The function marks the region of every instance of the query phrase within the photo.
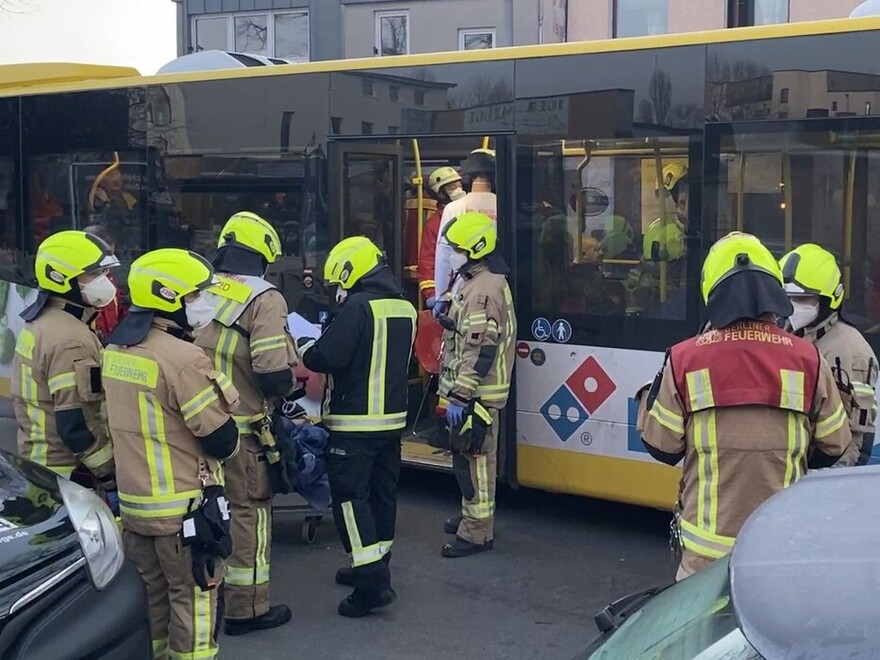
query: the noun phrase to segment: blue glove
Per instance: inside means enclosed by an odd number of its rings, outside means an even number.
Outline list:
[[[433,309],[436,303],[436,297],[432,296],[426,299],[425,305],[427,309]]]
[[[462,423],[465,410],[465,407],[450,401],[448,404],[446,412],[446,418],[450,428],[458,426]]]
[[[115,517],[120,517],[120,502],[118,492],[117,490],[109,490],[105,492],[108,505],[112,512]]]
[[[436,301],[432,308],[432,313],[435,320],[439,322],[440,317],[446,314],[448,303],[441,301]]]

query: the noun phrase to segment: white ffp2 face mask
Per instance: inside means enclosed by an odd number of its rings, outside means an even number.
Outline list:
[[[793,331],[798,331],[810,325],[818,318],[819,312],[819,303],[812,304],[801,302],[795,300],[791,300],[794,311],[788,320]]]
[[[462,187],[458,187],[451,190],[448,194],[449,198],[453,201],[460,199],[467,195],[466,191]]]
[[[194,330],[199,330],[207,326],[214,319],[214,307],[204,296],[200,296],[195,301],[185,304],[185,312],[188,324]]]
[[[337,286],[337,290],[335,296],[336,304],[340,305],[347,299],[348,295],[348,291],[346,290],[341,286]]]
[[[449,260],[450,266],[454,274],[458,272],[467,264],[468,260],[468,256],[456,251],[451,254]]]
[[[81,291],[83,300],[89,305],[96,308],[103,308],[113,301],[117,293],[116,287],[107,274],[103,274],[88,282],[79,284]]]

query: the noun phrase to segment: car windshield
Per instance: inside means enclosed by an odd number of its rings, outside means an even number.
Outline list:
[[[615,631],[598,638],[577,660],[657,658],[751,660],[762,658],[745,639],[738,628],[730,598],[728,574],[728,559],[724,558],[684,581],[657,595],[631,616]]]

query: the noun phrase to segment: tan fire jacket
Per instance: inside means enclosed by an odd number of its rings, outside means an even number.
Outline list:
[[[229,380],[215,369],[202,349],[167,333],[163,321],[155,321],[143,343],[126,347],[111,345],[105,350],[101,372],[107,399],[108,420],[117,455],[117,475],[122,520],[124,527],[142,535],[155,536],[175,534],[181,529],[182,517],[193,499],[198,497],[203,487],[223,483],[222,462],[206,454],[199,441],[227,423],[238,402],[238,392]]]
[[[12,394],[18,427],[18,450],[21,455],[39,463],[66,477],[81,463],[102,480],[104,487],[113,487],[114,462],[112,444],[100,411],[104,397],[97,374],[101,359],[101,344],[86,323],[63,309],[66,303],[58,298],[51,298],[37,318],[27,323],[18,336],[12,370]],[[81,451],[73,452],[60,436],[55,414],[80,409],[94,441]]]
[[[478,397],[485,406],[498,409],[504,408],[508,398],[514,362],[516,319],[511,292],[505,276],[491,272],[486,263],[478,263],[457,276],[453,286],[450,316],[455,325],[456,331],[445,330],[444,335],[444,350],[438,391],[441,396],[464,403]]]
[[[834,467],[854,466],[858,461],[866,434],[873,434],[877,411],[875,388],[878,376],[878,360],[870,346],[858,330],[841,319],[838,313],[834,313],[821,323],[806,330],[803,337],[813,343],[829,364],[838,383],[844,405],[850,420],[852,442],[839,462]]]
[[[221,301],[215,316],[216,320],[198,334],[195,343],[204,349],[213,362],[215,369],[226,376],[234,384],[240,395],[240,403],[235,416],[241,435],[251,434],[251,422],[265,415],[268,404],[259,383],[259,376],[291,371],[298,363],[296,348],[287,326],[288,307],[282,293],[261,278],[245,276],[231,276],[250,289],[243,303],[232,300]]]
[[[639,426],[645,443],[661,452],[672,455],[684,453],[681,496],[680,529],[684,549],[682,564],[691,572],[728,553],[745,519],[762,503],[776,492],[790,485],[806,473],[808,459],[815,448],[830,456],[841,456],[851,440],[847,418],[831,371],[825,359],[820,359],[820,371],[813,403],[814,418],[787,410],[754,405],[703,410],[688,416],[675,386],[671,361],[665,365],[656,399],[650,413],[646,412],[646,396],[641,396]]]

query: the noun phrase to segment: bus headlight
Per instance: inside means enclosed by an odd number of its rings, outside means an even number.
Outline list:
[[[78,535],[94,586],[100,590],[108,586],[123,566],[124,554],[121,535],[111,512],[105,503],[91,491],[60,476],[58,481],[61,494],[70,519]]]

